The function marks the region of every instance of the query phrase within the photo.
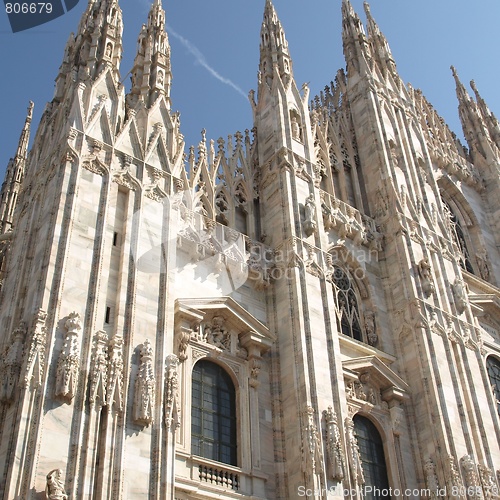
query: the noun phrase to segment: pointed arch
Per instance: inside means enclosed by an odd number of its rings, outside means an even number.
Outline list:
[[[445,220],[445,224],[460,254],[459,264],[463,269],[488,281],[490,280],[490,275],[489,270],[491,266],[487,255],[485,242],[482,236],[478,219],[465,197],[447,176],[443,176],[438,181]]]
[[[378,344],[378,336],[376,330],[376,321],[375,310],[370,299],[369,286],[365,271],[346,247],[338,245],[328,250],[333,264],[327,278],[332,285],[336,310],[337,323],[339,332],[358,341],[374,346]]]

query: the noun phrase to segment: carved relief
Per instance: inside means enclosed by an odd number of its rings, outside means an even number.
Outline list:
[[[26,350],[24,362],[22,370],[23,376],[23,383],[26,387],[39,388],[41,387],[45,365],[46,333],[45,323],[47,315],[45,311],[39,309],[35,316],[34,323],[31,334],[26,344]]]
[[[327,410],[323,411],[326,427],[326,442],[328,475],[330,479],[339,482],[344,479],[345,471],[345,463],[341,440],[340,431],[338,426],[336,413],[331,406]]]
[[[109,354],[107,388],[107,404],[117,411],[121,411],[123,408],[123,370],[124,366],[123,359],[123,338],[119,335],[115,335],[111,340],[109,346]]]
[[[108,365],[107,352],[107,334],[103,331],[98,331],[95,336],[94,341],[94,345],[90,375],[90,392],[89,399],[91,407],[97,406],[100,407],[106,405],[107,375]]]
[[[80,357],[80,349],[79,336],[82,326],[80,315],[73,311],[65,323],[67,331],[62,349],[58,359],[57,367],[55,391],[55,396],[70,400],[74,397],[78,381]]]
[[[201,330],[199,339],[223,350],[230,350],[231,344],[231,337],[229,332],[225,326],[225,319],[221,316],[214,316],[211,323],[208,323],[203,326]]]
[[[468,497],[470,499],[481,499],[484,497],[481,493],[481,486],[477,471],[476,466],[471,456],[467,455],[461,458],[460,463],[463,470],[465,476],[465,480],[467,491],[469,492]]]
[[[477,466],[482,486],[483,487],[484,497],[486,500],[490,500],[499,498],[497,485],[493,471],[484,465],[480,464]]]
[[[365,481],[362,467],[362,463],[358,445],[354,429],[354,423],[352,417],[346,417],[345,421],[346,437],[346,442],[348,461],[352,479],[353,479],[355,487],[363,485]]]
[[[134,418],[136,422],[143,424],[147,426],[154,422],[155,390],[155,381],[153,361],[153,351],[149,340],[145,340],[140,351],[140,363],[136,379],[135,387],[134,408]]]
[[[179,359],[173,354],[169,354],[166,359],[165,397],[164,402],[164,416],[167,429],[176,428],[180,427],[181,420],[179,396],[178,389],[179,385],[178,378],[178,369]]]
[[[449,491],[462,491],[463,487],[462,479],[457,466],[455,458],[451,455],[448,455],[445,460],[447,464],[448,480],[448,487]],[[459,498],[463,498],[463,495],[460,495]]]
[[[439,488],[439,484],[438,479],[436,473],[436,467],[432,459],[428,458],[424,465],[425,474],[427,487],[430,492],[430,498],[433,499],[438,497]]]
[[[188,356],[187,355],[187,350],[193,331],[188,328],[183,328],[181,327],[177,334],[177,340],[178,358],[181,362],[186,360]]]
[[[23,349],[23,345],[26,334],[26,326],[24,322],[21,322],[18,328],[13,333],[11,342],[3,356],[2,368],[0,372],[0,401],[9,402],[13,399],[20,373],[22,360]]]
[[[68,500],[68,496],[65,491],[64,484],[62,478],[62,469],[55,469],[47,474],[46,479],[46,483],[45,496],[47,500]]]
[[[315,423],[314,410],[312,407],[308,406],[305,411],[304,414],[306,420],[304,437],[306,458],[306,465],[309,466],[313,473],[317,473],[321,470],[323,458],[322,455],[320,437]]]
[[[258,381],[258,377],[260,373],[261,367],[261,362],[260,360],[256,358],[252,358],[250,362],[250,376],[249,385],[252,387],[256,388],[259,386],[260,382]]]

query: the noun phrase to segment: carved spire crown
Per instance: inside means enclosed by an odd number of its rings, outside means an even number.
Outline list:
[[[266,2],[261,30],[260,52],[259,79],[268,83],[272,80],[275,66],[277,67],[281,79],[286,83],[289,79],[293,77],[292,68],[292,63],[284,30],[271,0],[266,0]]]
[[[30,135],[30,131],[34,105],[30,100],[25,121],[20,137],[14,158],[11,158],[8,164],[4,181],[0,193],[0,234],[4,234],[12,228],[14,210],[17,203],[17,196],[20,190],[21,184],[24,176]]]
[[[56,82],[55,101],[60,102],[64,97],[66,88],[70,86],[77,87],[73,84],[80,81],[93,80],[108,66],[112,69],[113,79],[117,85],[120,81],[119,67],[122,56],[122,34],[123,30],[122,13],[117,0],[89,0],[87,7],[80,20],[76,36],[71,34],[66,45],[63,61]]]
[[[148,107],[152,105],[160,95],[165,95],[169,109],[170,107],[170,90],[172,77],[170,59],[170,48],[168,36],[165,30],[165,13],[160,0],[155,0],[149,11],[147,23],[143,25],[138,38],[138,47],[132,71],[132,89],[128,97],[128,105],[133,108],[140,99]]]

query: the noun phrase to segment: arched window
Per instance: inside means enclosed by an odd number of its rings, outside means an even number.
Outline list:
[[[500,417],[500,361],[496,357],[490,356],[486,360],[488,374],[490,382],[492,392],[497,404],[497,411]]]
[[[364,341],[362,331],[359,311],[358,300],[350,279],[346,273],[341,268],[336,268],[333,274],[333,282],[337,307],[337,313],[340,329],[342,333],[360,341]]]
[[[208,360],[200,360],[194,367],[192,374],[192,415],[191,438],[192,454],[231,465],[237,465],[236,412],[236,406],[235,387],[228,373],[220,366]]]
[[[449,219],[453,238],[461,254],[460,265],[463,269],[473,274],[475,273],[471,262],[469,249],[468,248],[466,235],[458,217],[451,207],[449,203],[443,199],[443,203]]]
[[[362,467],[365,481],[364,485],[365,489],[364,499],[371,500],[387,499],[391,498],[388,491],[389,486],[382,439],[374,424],[368,419],[359,415],[353,416],[354,427],[362,463]],[[373,487],[366,490],[367,486]]]

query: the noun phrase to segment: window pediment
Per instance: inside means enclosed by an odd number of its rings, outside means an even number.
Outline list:
[[[410,391],[408,384],[402,379],[389,367],[375,356],[366,356],[343,361],[343,366],[347,379],[352,378],[353,373],[361,381],[370,379],[370,384],[377,386],[380,390],[382,397],[386,402],[394,399],[400,401],[407,399]]]
[[[234,300],[230,297],[213,298],[177,299],[175,310],[175,330],[179,352],[179,359],[183,359],[187,345],[190,341],[207,343],[218,349],[224,350],[237,355],[241,345],[247,351],[250,356],[260,356],[269,350],[277,337],[261,322]],[[232,332],[236,332],[237,342],[232,342]]]

